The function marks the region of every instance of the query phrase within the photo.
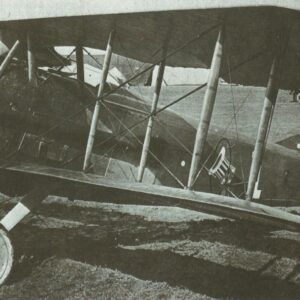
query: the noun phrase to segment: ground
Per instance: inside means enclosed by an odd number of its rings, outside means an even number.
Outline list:
[[[219,87],[212,117],[212,124],[224,129],[225,128],[233,131],[237,128],[239,133],[252,138],[256,138],[259,121],[262,109],[265,92],[265,88],[259,87],[254,87],[234,86],[221,84]],[[269,135],[269,142],[276,142],[283,139],[292,134],[299,134],[300,130],[300,103],[297,102],[293,103],[292,98],[288,91],[280,91],[278,96],[271,128]],[[204,88],[172,106],[171,109],[180,115],[184,115],[193,119],[190,121],[197,125],[200,117],[203,98],[204,98],[205,88]],[[163,106],[171,102],[194,89],[196,86],[164,86],[158,103]],[[136,93],[146,100],[152,99],[153,88],[143,87],[131,87],[130,91]],[[233,116],[236,115],[236,120]]]
[[[15,272],[0,290],[0,299],[209,299],[214,298],[297,299],[300,292],[300,234],[294,232],[226,219],[176,208],[164,208],[128,206],[68,200],[49,196],[37,212],[12,232],[11,237],[17,250]]]

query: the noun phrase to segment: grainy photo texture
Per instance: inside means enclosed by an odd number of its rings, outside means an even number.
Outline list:
[[[300,299],[300,0],[0,0],[0,299],[29,300],[115,299],[119,300],[190,299]]]

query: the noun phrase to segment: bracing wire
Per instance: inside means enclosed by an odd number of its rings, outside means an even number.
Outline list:
[[[91,91],[89,87],[83,82],[81,82],[86,90],[88,92],[98,101],[103,101],[110,95],[120,89],[120,88],[136,78],[140,76],[149,70],[151,70],[156,64],[161,62],[162,60],[175,54],[183,49],[195,41],[199,39],[205,35],[209,33],[218,27],[219,25],[217,24],[204,31],[177,48],[175,49],[164,58],[158,60],[150,66],[143,70],[139,72],[135,73],[136,74],[121,84],[104,95],[103,97],[99,98],[94,95],[93,91]],[[86,105],[81,109],[75,113],[70,115],[63,120],[64,121],[57,123],[59,124],[54,125],[42,134],[35,138],[39,138],[44,136],[48,134],[52,131],[60,127],[65,122],[70,120],[74,117],[75,117],[84,111],[92,105],[94,103],[89,103],[91,104]],[[13,156],[18,153],[16,151],[10,155],[7,156],[6,159],[9,158],[13,157]],[[48,49],[52,54],[54,53],[52,52]],[[50,74],[51,77],[54,74]],[[72,50],[75,51],[75,49]],[[58,59],[60,59],[59,56]],[[149,117],[151,116],[150,114]]]
[[[227,63],[228,72],[230,83],[230,87],[232,99],[232,103],[234,116],[234,121],[236,137],[237,142],[238,146],[239,156],[241,167],[242,180],[244,188],[244,193],[246,193],[245,175],[244,172],[244,165],[242,155],[240,148],[240,142],[238,129],[237,118],[236,110],[235,99],[232,84],[231,70],[230,67],[229,57],[228,56],[226,57]]]
[[[190,95],[206,86],[206,84],[204,84],[194,89],[181,97],[180,97],[172,102],[156,111],[155,113],[149,114],[144,118],[138,122],[128,127],[125,124],[126,128],[126,132],[130,131],[132,129],[137,126],[141,123],[146,120],[150,117],[155,115],[163,111],[173,105],[184,99]],[[262,52],[256,54],[248,60],[241,63],[237,66],[234,68],[236,68],[255,58],[261,54]],[[113,136],[108,138],[97,145],[95,145],[95,147],[100,146],[98,145],[102,144],[108,140],[115,138],[114,134]],[[138,74],[134,76],[131,78],[136,78]],[[179,51],[177,51],[172,51],[172,53],[175,53]],[[118,89],[120,88],[122,84],[116,88]],[[181,182],[177,182],[181,184],[180,185],[184,186]],[[181,45],[180,49],[184,48]],[[167,57],[170,56],[170,52],[167,56]],[[112,90],[109,94],[113,93],[113,91]],[[102,100],[104,104],[103,99],[99,99],[97,100]],[[185,44],[185,45],[189,44],[189,42]],[[104,97],[107,97],[107,95],[104,95]],[[69,161],[65,163],[69,163],[71,161]],[[150,153],[153,157],[153,152],[152,154]],[[122,132],[121,132],[122,135],[124,133]],[[118,134],[120,137],[120,133]],[[209,32],[210,30],[206,31]],[[80,156],[83,155],[82,153]],[[146,70],[142,71],[145,72],[145,71]],[[157,156],[156,159],[158,159]],[[178,179],[175,180],[178,181]],[[215,25],[214,28],[216,27]],[[73,158],[72,161],[74,160]]]

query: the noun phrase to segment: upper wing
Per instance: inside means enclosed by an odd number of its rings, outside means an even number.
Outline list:
[[[300,5],[298,0],[288,0],[284,1],[280,0],[195,0],[109,0],[90,0],[86,1],[78,0],[38,0],[38,2],[35,0],[1,0],[0,21],[25,20],[49,18],[98,15],[119,14],[140,13],[174,11],[209,9],[230,8],[253,7],[274,7],[285,8],[293,10],[300,10]]]
[[[258,222],[294,229],[300,229],[300,216],[294,215],[280,210],[256,203],[249,203],[243,200],[217,195],[206,193],[154,185],[146,185],[141,183],[127,182],[117,182],[112,179],[97,175],[75,171],[31,164],[11,166],[1,170],[10,177],[16,175],[19,183],[23,180],[28,183],[28,181],[37,185],[53,182],[63,183],[61,190],[56,192],[59,195],[68,196],[68,190],[72,192],[77,190],[76,196],[83,197],[80,199],[87,199],[88,195],[92,195],[94,201],[106,202],[113,202],[131,204],[148,204],[172,206],[176,206],[193,210],[205,212],[232,218]]]
[[[1,0],[0,19],[2,27],[10,29],[17,33],[19,39],[24,38],[24,30],[30,30],[34,32],[35,40],[40,46],[75,45],[80,44],[91,47],[105,49],[108,35],[111,29],[115,27],[118,34],[114,46],[115,53],[142,61],[152,63],[156,62],[159,56],[154,54],[160,49],[166,38],[170,35],[169,53],[208,29],[226,19],[226,45],[222,74],[226,81],[247,85],[265,86],[270,68],[272,56],[270,52],[276,47],[276,35],[283,27],[291,26],[287,33],[290,37],[283,65],[284,65],[279,88],[288,89],[297,89],[300,85],[300,61],[299,57],[300,43],[299,31],[300,27],[300,20],[299,16],[300,2],[295,0],[287,1],[272,0],[258,1],[236,0],[204,0],[200,1],[194,0],[142,0],[137,1],[131,0],[91,0],[87,1],[73,0],[59,1],[35,0]],[[218,30],[213,30],[166,60],[169,66],[195,67],[204,67],[209,68]],[[265,51],[262,55],[244,65],[237,70],[233,70],[235,66],[248,59],[261,51]]]

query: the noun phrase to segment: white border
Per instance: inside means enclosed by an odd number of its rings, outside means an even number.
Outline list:
[[[254,7],[271,6],[291,9],[300,11],[300,0],[210,0],[0,0],[0,21],[7,21],[24,20],[44,18],[69,17],[74,16],[90,16],[95,15],[118,14],[169,11],[207,9],[232,8],[237,7]]]

